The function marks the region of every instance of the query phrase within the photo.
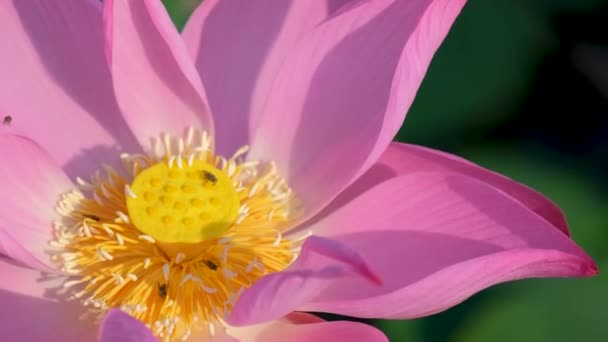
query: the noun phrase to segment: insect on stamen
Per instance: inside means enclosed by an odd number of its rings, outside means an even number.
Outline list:
[[[207,181],[211,182],[214,186],[216,184],[218,180],[216,176],[210,172],[208,171],[203,171],[203,175]]]
[[[219,267],[216,263],[211,260],[204,260],[203,263],[210,269],[214,271],[216,271]]]
[[[159,296],[163,299],[164,299],[167,297],[168,293],[168,285],[165,283],[157,283],[158,291]]]

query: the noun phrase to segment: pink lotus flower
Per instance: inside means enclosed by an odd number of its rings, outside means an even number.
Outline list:
[[[411,103],[432,56],[466,1],[462,0],[360,1],[341,0],[272,2],[207,0],[193,15],[181,38],[159,1],[12,1],[0,1],[0,112],[7,116],[0,128],[0,201],[0,271],[0,341],[113,341],[151,341],[157,339],[271,341],[382,341],[387,339],[374,328],[354,322],[327,322],[299,311],[320,311],[364,317],[408,319],[439,312],[494,284],[529,277],[586,277],[598,272],[594,262],[569,238],[565,218],[555,205],[531,189],[454,156],[416,146],[391,142]]]

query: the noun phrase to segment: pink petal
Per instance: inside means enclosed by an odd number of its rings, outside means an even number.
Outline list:
[[[307,342],[311,341],[322,342],[347,341],[375,342],[388,341],[382,332],[371,326],[356,322],[339,321],[327,322],[313,318],[308,318],[312,322],[306,323],[294,322],[293,313],[285,318],[259,325],[229,330],[230,333],[241,341],[264,342],[280,342],[284,341],[297,342]],[[300,320],[302,315],[309,316],[313,315],[297,313],[301,316],[295,320]]]
[[[198,69],[208,94],[211,108],[214,115],[217,135],[217,147],[221,154],[232,154],[239,147],[249,143],[250,133],[255,131],[256,118],[250,116],[257,111],[270,94],[271,85],[287,55],[291,52],[300,39],[344,4],[353,0],[277,1],[271,4],[261,0],[232,1],[205,0],[192,15],[184,29],[183,36]]]
[[[43,145],[72,177],[87,175],[98,166],[98,161],[110,162],[117,158],[116,148],[123,148],[137,151],[138,145],[121,116],[114,98],[110,75],[103,57],[103,39],[101,9],[98,1],[67,0],[57,1],[30,1],[8,0],[0,2],[0,43],[2,52],[0,56],[0,99],[0,121],[6,116],[13,117],[10,125],[0,125],[0,133],[11,128]]]
[[[290,184],[302,199],[309,213],[315,212],[324,206],[377,160],[388,145],[401,125],[431,59],[464,4],[464,0],[417,0],[413,1],[359,1],[344,7],[304,37],[285,60],[271,88],[271,95],[253,116],[260,119],[259,126],[252,140],[252,159],[275,159],[281,171],[287,174]]]
[[[501,282],[530,277],[582,277],[597,274],[597,268],[593,261],[570,239],[540,216],[509,195],[481,181],[459,174],[422,172],[396,177],[377,185],[316,224],[319,232],[356,249],[382,278],[384,286],[380,288],[354,278],[338,278],[309,304],[298,308],[299,310],[326,311],[362,317],[411,318],[439,312],[459,303],[480,290]]]
[[[227,321],[232,325],[239,326],[253,324],[280,318],[288,314],[303,304],[309,302],[323,289],[339,278],[349,277],[363,278],[378,286],[378,278],[369,268],[357,252],[347,246],[325,238],[311,236],[304,243],[298,259],[285,271],[271,274],[261,279],[243,293],[235,305]]]
[[[123,311],[116,309],[111,309],[106,315],[101,324],[99,340],[101,342],[153,342],[158,340],[150,330],[141,322]]]
[[[39,271],[18,266],[11,261],[0,257],[0,273],[2,277],[0,284],[0,322],[0,341],[56,341],[69,342],[90,341],[94,340],[95,332],[92,321],[79,320],[78,316],[83,312],[83,308],[77,301],[67,302],[58,296],[56,291],[61,285],[57,279],[45,278]]]
[[[554,203],[536,191],[499,174],[486,169],[457,156],[443,152],[419,146],[399,143],[392,143],[379,160],[378,165],[389,167],[395,174],[401,174],[424,171],[451,172],[461,173],[477,179],[505,192],[551,223],[557,228],[569,236],[568,227],[563,213]]]
[[[303,312],[293,312],[288,315],[284,318],[289,322],[295,324],[307,324],[323,322],[325,321],[321,318],[312,314],[307,313]]]
[[[128,1],[119,1],[109,0],[104,2],[104,16],[106,35],[106,53],[110,67],[117,99],[127,122],[144,148],[148,148],[151,139],[158,137],[161,133],[184,134],[188,127],[202,128],[212,134],[213,125],[202,84],[194,66],[188,54],[184,43],[160,1],[156,0]]]
[[[52,222],[58,217],[55,208],[61,194],[65,193],[71,189],[73,185],[59,167],[41,147],[27,138],[19,136],[4,134],[0,134],[0,153],[3,159],[0,165],[0,188],[2,192],[0,199],[0,252],[33,267],[45,269],[50,261],[48,253],[49,243],[52,238]]]
[[[356,322],[339,321],[329,322],[301,325],[286,325],[262,332],[256,341],[280,342],[284,341],[297,342],[307,342],[311,341],[322,342],[347,341],[374,342],[387,342],[388,340],[382,332],[371,326]]]
[[[441,172],[458,173],[475,178],[508,194],[551,223],[558,229],[569,235],[567,222],[562,212],[553,202],[534,190],[497,173],[488,170],[455,155],[415,145],[392,142],[376,164],[346,189],[318,214],[309,221],[301,226],[305,228],[343,206],[374,186],[382,182],[400,175],[422,172]]]

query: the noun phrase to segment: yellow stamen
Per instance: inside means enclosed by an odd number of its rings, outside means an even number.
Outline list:
[[[81,191],[75,190],[62,196],[57,209],[61,217],[54,223],[56,239],[49,244],[57,251],[56,258],[64,270],[74,276],[63,284],[94,313],[101,315],[110,308],[119,307],[144,323],[163,340],[187,338],[201,327],[210,334],[222,326],[222,317],[229,312],[240,294],[264,275],[283,270],[293,261],[302,240],[290,238],[285,232],[297,202],[290,189],[271,162],[244,161],[245,148],[239,149],[231,159],[214,156],[210,137],[190,130],[185,140],[167,136],[155,142],[150,155],[120,155],[129,176],[104,165],[105,174],[97,173],[88,181],[77,179]]]

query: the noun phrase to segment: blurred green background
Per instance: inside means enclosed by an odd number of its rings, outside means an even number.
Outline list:
[[[593,256],[601,270],[608,270],[608,203],[608,29],[608,0],[470,0],[435,58],[414,104],[398,136],[399,140],[417,143],[455,153],[531,186],[545,194],[559,204],[567,215],[574,239]],[[394,341],[608,341],[608,272],[591,279],[556,279],[526,280],[497,286],[478,294],[455,308],[431,317],[408,321],[372,321]],[[201,0],[167,0],[165,4],[180,29],[191,11]]]

